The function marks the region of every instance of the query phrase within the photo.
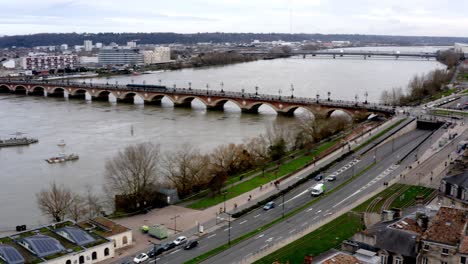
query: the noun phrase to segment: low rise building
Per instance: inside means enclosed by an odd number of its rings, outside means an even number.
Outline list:
[[[140,65],[144,63],[143,55],[139,49],[122,47],[106,47],[99,50],[98,58],[99,64],[104,66],[115,65]]]
[[[170,48],[168,47],[157,47],[153,50],[147,50],[143,51],[144,57],[144,63],[147,65],[151,64],[164,63],[169,62],[171,59],[170,52]]]
[[[105,218],[97,218],[89,221],[95,223],[87,226],[81,223],[77,224],[72,221],[66,221],[45,226],[31,230],[17,233],[6,237],[0,237],[0,263],[12,264],[35,263],[70,264],[96,263],[114,257],[114,250],[122,247],[126,237],[127,244],[131,244],[131,230],[115,223]]]
[[[21,58],[21,63],[22,69],[27,70],[40,70],[61,69],[69,68],[74,69],[79,65],[79,61],[78,56],[74,55],[34,55]]]

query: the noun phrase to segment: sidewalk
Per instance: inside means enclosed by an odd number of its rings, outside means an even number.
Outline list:
[[[114,220],[118,223],[133,229],[134,245],[131,247],[117,251],[116,258],[127,256],[134,255],[150,247],[149,239],[155,243],[163,243],[167,241],[172,241],[176,236],[183,235],[189,237],[196,237],[203,236],[227,224],[226,214],[222,214],[220,218],[217,218],[217,214],[224,208],[224,202],[203,210],[195,210],[179,206],[170,206],[159,209],[154,209],[147,214],[118,219]],[[278,192],[320,168],[332,162],[337,158],[349,151],[347,146],[340,148],[309,166],[295,173],[281,182],[278,189],[274,186],[273,181],[267,184],[238,196],[228,200],[225,203],[227,212],[234,213],[255,204],[259,201],[263,200]],[[163,241],[152,239],[147,235],[140,232],[139,229],[142,225],[154,225],[161,224],[172,230],[177,226],[177,234],[170,235],[170,238]],[[373,129],[354,139],[349,141],[350,148],[353,149],[369,138],[390,126],[401,118],[396,116],[383,124]],[[205,231],[200,235],[198,231],[198,225],[202,225]],[[110,263],[115,262],[115,259],[101,263]],[[237,210],[233,207],[237,203]],[[176,222],[172,219],[177,216]]]

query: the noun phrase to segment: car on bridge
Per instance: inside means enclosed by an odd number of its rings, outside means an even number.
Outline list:
[[[265,205],[263,208],[266,212],[267,211],[274,208],[276,205],[274,201],[271,201],[266,204]]]

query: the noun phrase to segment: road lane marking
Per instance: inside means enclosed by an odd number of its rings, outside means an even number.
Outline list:
[[[321,210],[320,210],[315,213],[318,214],[323,211]]]
[[[271,242],[274,238],[275,237],[271,237],[266,240],[267,243]]]
[[[301,226],[303,227],[304,226],[308,224],[308,222],[304,222]]]
[[[263,246],[259,249],[263,249],[267,247],[269,245],[267,244]]]
[[[309,212],[313,210],[313,208],[309,208],[308,210],[307,208],[307,212]]]
[[[282,239],[284,237],[281,236],[276,239],[277,241]]]
[[[217,235],[215,234],[208,236],[207,239],[211,238]]]
[[[260,214],[256,215],[253,217],[256,218],[260,216]]]
[[[291,234],[292,233],[296,231],[296,229],[292,229],[289,233]]]
[[[224,231],[229,231],[227,230],[232,229],[232,227],[229,227],[223,230]]]
[[[178,249],[174,251],[169,254],[173,254],[180,251],[180,249]]]
[[[257,239],[261,238],[266,234],[262,234],[258,236]]]
[[[247,220],[245,220],[239,223],[241,225],[247,222]]]
[[[315,217],[311,220],[314,220],[320,217],[318,216]]]
[[[304,191],[295,196],[288,200],[284,202],[285,204],[305,194],[309,192],[308,188],[307,190]]]

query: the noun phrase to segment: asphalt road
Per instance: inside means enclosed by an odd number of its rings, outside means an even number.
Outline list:
[[[338,179],[334,182],[325,182],[327,192],[331,190],[371,164],[376,160],[378,164],[367,172],[351,182],[345,187],[332,195],[326,196],[311,207],[259,234],[234,246],[230,249],[219,254],[209,259],[203,263],[232,263],[238,261],[268,244],[279,239],[287,237],[293,229],[309,224],[342,208],[347,206],[355,200],[374,190],[393,175],[401,172],[407,164],[414,160],[413,154],[399,166],[392,166],[401,158],[410,151],[431,132],[416,130],[407,134],[363,155],[358,162],[354,157],[349,157],[328,170],[324,175],[336,174]],[[191,250],[185,250],[179,248],[157,257],[157,263],[182,263],[228,242],[229,230],[227,223],[228,216],[226,215],[223,227],[214,232],[208,234],[199,240],[200,246]],[[230,230],[231,240],[242,235],[265,225],[280,217],[283,213],[282,206],[282,197],[276,200],[277,207],[266,212],[261,208],[232,221]],[[311,180],[285,195],[284,212],[287,213],[316,198],[310,197],[310,188],[316,184],[316,180]],[[304,177],[308,175],[298,175],[295,177]],[[151,259],[150,263],[155,262]]]

